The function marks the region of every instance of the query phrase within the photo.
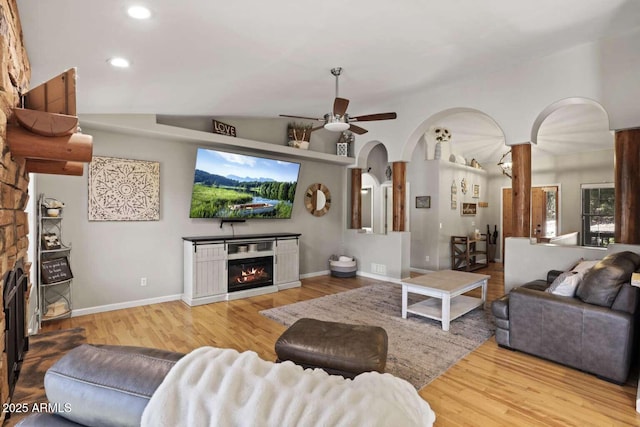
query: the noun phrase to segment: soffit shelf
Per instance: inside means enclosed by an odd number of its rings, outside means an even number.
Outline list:
[[[303,150],[287,146],[223,135],[156,123],[156,115],[80,115],[80,126],[88,128],[165,139],[199,145],[216,147],[251,153],[260,153],[295,159],[301,159],[345,166],[355,165],[355,158],[340,156],[308,150]]]

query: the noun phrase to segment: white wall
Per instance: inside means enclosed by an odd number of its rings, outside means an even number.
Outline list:
[[[182,294],[182,236],[232,235],[233,231],[229,224],[220,229],[219,220],[189,219],[189,209],[197,145],[188,143],[93,129],[83,125],[83,131],[94,136],[94,155],[160,161],[160,183],[161,221],[137,222],[89,222],[87,218],[87,171],[83,177],[36,175],[37,192],[65,201],[63,242],[72,244],[71,265],[75,278],[73,285],[74,309],[79,309]],[[235,234],[245,234],[279,232],[302,232],[300,252],[300,273],[306,274],[327,270],[327,258],[340,250],[343,227],[343,191],[345,179],[345,167],[303,160],[301,164],[300,175],[291,220],[251,220],[234,226]],[[315,181],[325,184],[334,195],[331,208],[324,217],[314,217],[304,209],[304,190]],[[139,285],[141,277],[148,277],[148,287]]]
[[[487,186],[487,171],[444,161],[440,161],[440,205],[439,209],[441,226],[438,245],[439,255],[438,269],[446,269],[451,268],[451,251],[450,246],[451,236],[463,236],[470,235],[475,229],[479,229],[481,233],[486,233],[486,225],[495,223],[495,219],[491,217],[487,209],[477,207],[477,216],[461,216],[462,202],[475,203],[485,201],[490,190]],[[454,181],[457,189],[457,204],[456,209],[451,209],[451,187]],[[472,189],[474,184],[480,185],[480,196],[477,200],[472,197]],[[463,194],[461,190],[461,180],[466,179],[468,190],[467,194]]]
[[[403,278],[409,277],[410,232],[391,232],[385,235],[380,234],[364,233],[357,230],[345,230],[342,254],[353,256],[357,259],[358,267],[358,274],[370,277],[376,277],[381,279],[398,281]]]
[[[440,169],[438,160],[425,160],[425,144],[421,143],[416,146],[411,162],[407,163],[406,176],[407,181],[411,183],[411,199],[408,209],[411,227],[411,257],[410,262],[411,268],[429,270],[438,270],[439,237],[440,207],[443,202],[439,188],[440,178],[439,174]],[[416,209],[415,198],[421,196],[431,196],[431,207]],[[428,255],[430,261],[425,261]]]
[[[566,270],[581,259],[588,260],[598,260],[609,254],[624,251],[632,251],[640,254],[640,245],[612,244],[605,248],[601,248],[544,244],[532,245],[528,238],[507,238],[505,242],[506,250],[505,268],[504,272],[505,294],[513,288],[537,279],[546,279],[546,275],[549,270]]]

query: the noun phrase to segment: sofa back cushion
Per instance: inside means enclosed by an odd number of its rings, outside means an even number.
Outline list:
[[[608,255],[587,272],[577,290],[576,294],[578,298],[587,303],[608,307],[611,307],[623,283],[629,282],[632,274],[640,264],[640,255],[629,251],[625,251]]]

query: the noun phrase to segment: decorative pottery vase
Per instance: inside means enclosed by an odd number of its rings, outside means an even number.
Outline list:
[[[309,142],[308,141],[300,140],[295,140],[291,142],[293,147],[306,150],[309,146]]]

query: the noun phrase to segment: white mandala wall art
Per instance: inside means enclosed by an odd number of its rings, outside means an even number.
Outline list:
[[[89,166],[88,191],[88,221],[157,221],[160,217],[160,208],[159,195],[160,185],[159,162],[94,156]]]

